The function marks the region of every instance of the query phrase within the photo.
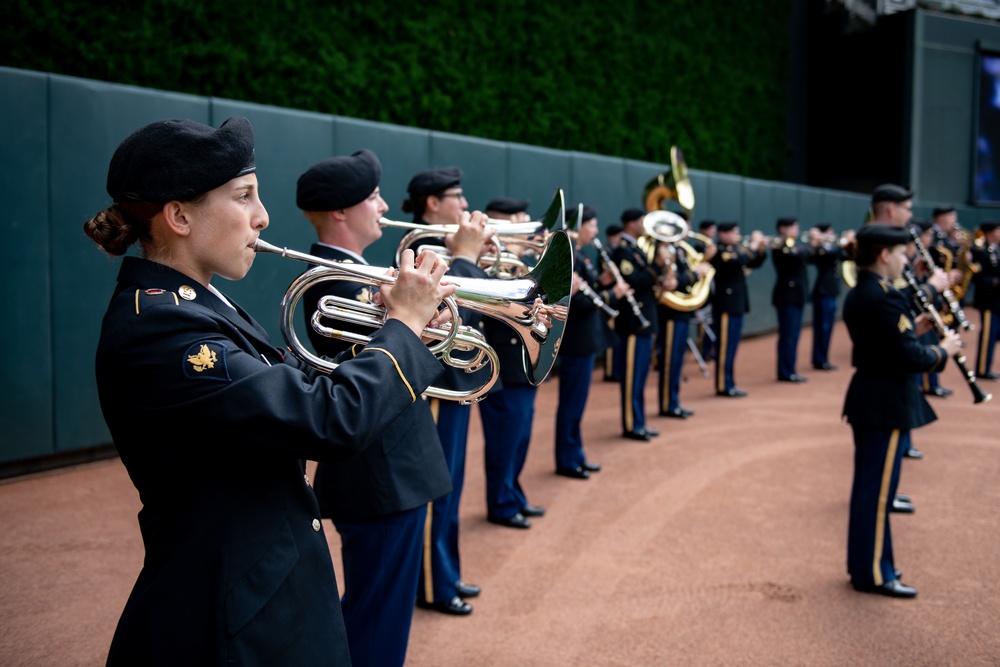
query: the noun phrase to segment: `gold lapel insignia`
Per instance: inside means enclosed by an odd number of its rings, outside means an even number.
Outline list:
[[[908,330],[912,330],[913,328],[911,321],[905,315],[901,315],[897,324],[898,329],[901,334]]]
[[[892,286],[896,289],[901,290],[905,289],[908,285],[908,281],[903,277],[899,277],[893,280]]]
[[[191,287],[187,285],[182,285],[178,291],[179,296],[184,299],[190,301],[196,299],[196,294],[195,290]]]
[[[207,369],[213,369],[217,360],[217,355],[215,351],[211,350],[207,344],[202,344],[197,354],[188,356],[187,359],[192,366],[195,372],[200,373]]]
[[[727,262],[731,260],[733,258],[733,254],[728,252],[723,252],[721,255],[721,259],[723,262]]]
[[[620,267],[621,274],[625,276],[631,275],[635,271],[633,264],[628,260],[622,260]]]

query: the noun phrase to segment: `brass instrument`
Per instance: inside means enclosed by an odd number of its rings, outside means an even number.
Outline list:
[[[672,146],[670,152],[671,163],[669,171],[659,174],[648,182],[644,188],[643,199],[647,213],[642,222],[646,238],[644,249],[651,261],[655,251],[656,241],[684,249],[692,267],[704,262],[704,254],[695,250],[685,239],[696,238],[706,245],[715,245],[711,239],[691,231],[687,221],[680,215],[663,209],[663,201],[676,201],[690,215],[695,205],[695,199],[685,160],[681,151],[677,146]],[[661,304],[682,312],[690,312],[701,308],[707,301],[711,292],[711,284],[715,274],[714,266],[710,268],[690,287],[690,291],[673,291],[661,290],[657,298]],[[676,259],[670,269],[676,272]],[[676,248],[672,251],[676,258]]]
[[[528,380],[533,385],[540,384],[552,369],[565,328],[572,282],[573,256],[571,245],[566,232],[559,231],[552,234],[545,252],[534,269],[522,279],[506,280],[447,277],[447,282],[458,285],[458,291],[444,303],[452,312],[453,322],[458,323],[457,307],[463,307],[503,321],[517,333],[522,343],[522,358]],[[395,283],[395,279],[386,275],[386,268],[334,261],[271,245],[258,238],[254,245],[254,251],[277,254],[316,266],[296,278],[287,289],[280,306],[280,327],[288,349],[305,363],[323,372],[331,372],[339,365],[311,353],[300,341],[294,329],[294,311],[305,292],[315,284],[333,280],[344,280],[375,286]],[[430,348],[444,363],[473,372],[492,363],[490,378],[480,387],[463,392],[430,386],[424,393],[429,396],[469,404],[482,399],[498,377],[498,362],[496,354],[477,330],[448,324],[447,329],[425,329],[423,335],[439,342]],[[310,319],[313,329],[322,335],[356,343],[368,343],[369,337],[325,326],[320,321],[322,317],[378,328],[384,324],[386,312],[382,307],[333,296],[324,296]],[[454,351],[479,351],[471,360],[452,357]],[[547,315],[548,327],[543,322],[540,311]]]
[[[984,242],[982,230],[976,230],[975,237],[962,227],[956,227],[956,231],[959,241],[958,259],[956,264],[956,268],[960,274],[957,284],[952,287],[956,298],[960,301],[968,292],[974,274],[979,272],[981,268],[978,264],[970,260],[970,255],[973,244],[981,248]]]
[[[505,243],[516,244],[543,251],[546,245],[546,236],[552,229],[562,229],[565,211],[564,195],[562,189],[557,189],[550,205],[540,220],[520,223],[516,223],[505,220],[487,219],[487,229],[493,232],[493,242],[499,251],[492,258],[499,262],[503,256]],[[395,221],[383,217],[378,221],[381,226],[409,230],[399,242],[395,256],[395,262],[398,267],[403,251],[425,239],[436,239],[458,231],[460,225],[454,224],[433,225],[410,222]],[[492,271],[485,267],[490,273],[503,273],[497,269]]]
[[[680,247],[685,251],[690,266],[694,267],[705,261],[703,253],[699,252],[684,239],[696,238],[706,245],[714,245],[713,241],[704,235],[690,231],[687,221],[677,214],[664,210],[648,212],[643,220],[644,232],[648,236],[671,247],[674,260],[670,269],[676,273],[676,248]],[[707,302],[711,291],[711,282],[714,278],[715,268],[709,265],[704,274],[691,286],[690,291],[676,291],[661,290],[657,298],[661,304],[682,312],[691,312],[700,308]]]

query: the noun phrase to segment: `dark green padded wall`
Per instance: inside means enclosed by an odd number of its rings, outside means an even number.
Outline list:
[[[0,298],[4,311],[0,328],[0,345],[5,352],[4,362],[0,366],[0,433],[4,443],[0,447],[0,462],[51,454],[54,447],[52,381],[53,348],[51,302],[51,268],[48,189],[49,172],[48,153],[48,78],[41,74],[0,69],[0,128],[0,195],[4,204],[2,211],[3,242],[0,246],[0,265],[3,275],[0,285]]]

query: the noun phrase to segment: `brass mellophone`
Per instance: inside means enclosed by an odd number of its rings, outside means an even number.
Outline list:
[[[572,282],[573,256],[570,242],[564,231],[551,234],[544,253],[532,271],[522,278],[507,280],[445,276],[445,282],[458,285],[458,291],[444,303],[452,312],[453,323],[458,323],[457,307],[462,307],[502,321],[517,333],[522,343],[522,357],[527,378],[534,385],[541,383],[552,369],[565,328]],[[314,285],[327,281],[349,281],[375,286],[392,284],[396,279],[387,275],[387,268],[335,261],[271,245],[258,238],[254,245],[254,251],[271,253],[315,265],[292,282],[281,301],[280,327],[288,349],[303,362],[323,372],[332,372],[338,364],[317,356],[301,343],[294,327],[295,310],[304,293]],[[424,329],[423,335],[439,342],[430,348],[446,364],[472,372],[491,364],[490,378],[477,388],[465,392],[430,386],[424,393],[428,396],[471,404],[483,398],[498,377],[498,358],[479,331],[449,323],[445,329]],[[383,307],[334,296],[323,296],[310,319],[311,326],[322,335],[361,344],[369,342],[370,337],[322,325],[321,318],[358,324],[379,329],[385,322],[386,312]],[[453,352],[477,352],[471,360],[453,356]]]

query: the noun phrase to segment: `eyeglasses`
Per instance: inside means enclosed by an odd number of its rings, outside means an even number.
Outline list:
[[[442,193],[435,195],[435,196],[441,199],[452,196],[458,199],[464,199],[464,192],[461,191],[457,192]]]

